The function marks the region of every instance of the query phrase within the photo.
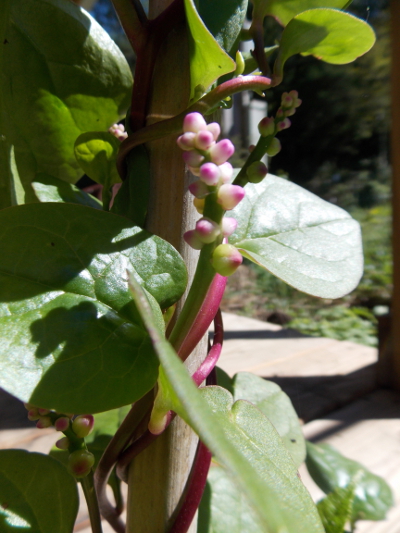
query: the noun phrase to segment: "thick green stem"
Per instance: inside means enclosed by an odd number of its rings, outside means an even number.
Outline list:
[[[92,533],[103,533],[101,520],[97,497],[94,485],[93,472],[90,472],[88,475],[80,480],[87,504],[90,520],[92,531]]]

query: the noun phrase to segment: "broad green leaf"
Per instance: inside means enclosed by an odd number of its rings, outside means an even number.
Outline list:
[[[243,255],[299,290],[312,295],[327,298],[338,298],[348,293],[356,287],[362,274],[363,260],[361,238],[359,224],[340,208],[322,200],[313,194],[288,181],[269,174],[260,184],[246,184],[246,197],[231,213],[238,222],[238,229],[230,238],[230,243],[238,247]]]
[[[204,24],[197,11],[193,0],[184,0],[185,8],[190,35],[189,45],[190,47],[190,63],[191,91],[190,98],[197,100],[208,88],[213,83],[220,77],[235,70],[236,66],[231,57],[224,51]]]
[[[355,488],[355,496],[352,508],[352,521],[361,520],[380,520],[385,518],[388,511],[394,504],[392,491],[384,479],[372,473],[359,463],[343,456],[331,446],[326,444],[317,445],[307,442],[307,453],[306,464],[309,472],[316,484],[327,494],[332,492],[339,488],[346,488],[354,482]]]
[[[79,205],[58,203],[27,204],[0,211],[0,281],[0,325],[2,333],[0,344],[0,382],[2,387],[24,401],[63,412],[100,412],[131,403],[147,392],[156,382],[158,370],[157,360],[128,289],[125,269],[132,270],[148,293],[158,318],[158,328],[164,328],[159,304],[163,309],[175,302],[182,294],[186,284],[186,268],[177,251],[165,241],[136,227],[131,227],[127,219],[102,211]]]
[[[320,8],[309,10],[299,14],[290,21],[284,30],[281,38],[278,56],[274,66],[274,76],[277,82],[282,79],[284,65],[288,58],[296,54],[313,55],[327,63],[338,64],[346,64],[353,61],[370,50],[375,42],[375,35],[373,29],[364,21],[352,15],[338,10]]]
[[[349,4],[348,0],[253,0],[254,8],[260,17],[264,17],[268,15],[276,18],[278,22],[285,26],[286,26],[293,17],[305,11],[316,8],[330,8],[343,9]]]
[[[38,173],[35,177],[32,186],[38,199],[42,202],[63,202],[84,205],[102,210],[102,204],[97,198],[81,190],[75,186],[64,181],[44,173]]]
[[[34,533],[72,533],[78,509],[78,495],[76,482],[63,465],[51,457],[37,453],[31,453],[21,450],[0,450],[0,529],[2,533],[17,533],[23,531],[28,531]]]
[[[355,488],[352,482],[347,488],[338,488],[317,503],[317,508],[323,524],[326,533],[345,533],[346,524],[351,520],[351,515],[355,492]]]
[[[298,417],[289,398],[277,384],[250,373],[240,372],[233,377],[233,397],[235,401],[242,399],[250,402],[256,406],[269,420],[275,428],[291,456],[297,469],[304,462],[306,455],[306,448]]]
[[[13,0],[11,4],[10,17],[5,29],[4,66],[1,72],[0,85],[2,96],[3,129],[0,134],[4,135],[10,144],[14,144],[17,166],[26,191],[27,201],[35,198],[29,186],[36,172],[44,172],[72,183],[78,180],[82,172],[74,157],[73,146],[77,136],[86,131],[105,130],[122,115],[129,103],[129,95],[132,79],[129,67],[123,55],[106,33],[92,17],[72,2],[61,0]]]
[[[248,5],[248,0],[219,0],[217,9],[216,10],[215,0],[198,0],[196,4],[200,17],[219,45],[228,53],[236,52],[234,46],[241,30],[245,19]]]
[[[146,298],[139,284],[132,277],[130,286],[135,296],[136,303],[153,343],[171,390],[170,398],[175,400],[171,405],[193,428],[223,466],[227,469],[232,480],[246,495],[264,532],[273,533],[323,533],[322,526],[311,498],[299,479],[293,462],[276,431],[265,416],[254,406],[244,401],[233,403],[233,398],[229,392],[219,387],[204,388],[201,392],[197,389],[175,351],[153,322],[153,317]],[[297,518],[301,515],[301,521]]]

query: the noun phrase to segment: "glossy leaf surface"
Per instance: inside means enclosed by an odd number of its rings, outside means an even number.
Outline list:
[[[359,463],[345,457],[331,446],[326,444],[317,445],[307,442],[307,455],[306,462],[308,470],[314,481],[324,492],[328,494],[339,488],[345,488],[354,483],[355,487],[355,495],[351,513],[353,521],[361,519],[368,520],[380,520],[385,518],[387,512],[393,505],[393,494],[385,480],[371,472]]]
[[[122,115],[128,104],[132,79],[129,67],[123,55],[106,33],[92,17],[73,3],[62,0],[12,0],[10,18],[4,30],[5,41],[2,73],[0,79],[5,130],[0,132],[14,145],[18,169],[27,191],[35,173],[44,172],[69,182],[75,183],[83,173],[74,158],[73,145],[79,134],[89,130],[105,130]]]
[[[296,469],[290,456],[276,431],[265,416],[257,408],[245,401],[234,402],[230,393],[219,387],[212,387],[198,390],[172,347],[160,333],[153,321],[153,317],[144,293],[136,281],[132,278],[131,286],[137,305],[153,343],[163,369],[167,383],[160,385],[167,386],[172,390],[164,392],[164,398],[170,398],[171,402],[169,408],[174,410],[188,422],[215,456],[218,461],[225,467],[234,483],[245,493],[263,530],[272,533],[324,533],[314,505],[308,493],[297,476]],[[302,517],[301,523],[298,518],[300,512]]]
[[[0,325],[2,330],[0,372],[1,386],[24,401],[43,407],[71,413],[99,412],[134,402],[153,386],[158,374],[157,360],[127,287],[126,268],[132,270],[148,292],[153,308],[167,307],[180,297],[186,285],[186,270],[181,258],[174,248],[166,242],[136,227],[131,228],[128,220],[106,212],[78,205],[45,203],[24,205],[0,211],[0,245],[3,252],[0,259]],[[164,327],[161,316],[159,327]]]
[[[2,533],[17,533],[25,531],[37,533],[72,533],[78,509],[78,494],[76,482],[63,465],[51,457],[37,453],[31,453],[21,450],[0,450],[0,529]]]
[[[297,289],[312,295],[327,298],[338,298],[348,293],[356,287],[362,274],[363,262],[361,237],[358,223],[344,210],[321,199],[291,182],[269,174],[260,184],[246,184],[246,197],[231,213],[238,222],[238,229],[230,238],[229,242],[239,248],[243,255],[258,264]]]
[[[350,63],[370,50],[375,41],[375,35],[373,29],[364,21],[342,11],[331,9],[320,8],[309,10],[299,14],[290,21],[284,30],[281,38],[279,52],[274,67],[274,75],[278,81],[282,78],[284,65],[288,58],[296,54],[312,55],[326,62],[334,64],[345,64]]]
[[[221,47],[202,21],[197,11],[193,0],[184,0],[187,19],[190,32],[190,63],[191,91],[190,98],[198,99],[214,81],[226,74],[234,71],[236,67],[235,63]]]
[[[304,462],[306,455],[306,448],[298,417],[289,398],[277,384],[250,373],[244,372],[240,372],[233,377],[233,397],[234,401],[242,399],[250,402],[256,406],[270,421],[280,436],[286,448],[289,452],[297,468]]]
[[[38,199],[42,202],[63,202],[84,205],[102,210],[102,204],[97,198],[81,190],[75,186],[52,176],[42,173],[38,173],[35,177],[32,186]]]
[[[257,12],[263,16],[269,15],[275,17],[282,25],[286,26],[291,19],[300,13],[315,8],[332,8],[341,9],[348,5],[348,0],[253,0],[253,3]]]

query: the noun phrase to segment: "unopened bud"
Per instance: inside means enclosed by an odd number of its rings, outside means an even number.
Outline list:
[[[198,132],[195,138],[195,147],[200,150],[208,150],[215,142],[213,134],[211,132],[207,130],[203,130],[203,131]]]
[[[291,97],[293,101],[292,106],[296,108],[300,106],[302,104],[302,100],[298,98],[298,91],[294,90],[293,90],[289,92],[289,96]]]
[[[289,118],[285,118],[285,119],[279,122],[278,122],[277,126],[277,130],[280,131],[281,131],[290,127],[291,126],[291,122]]]
[[[80,478],[84,477],[89,474],[94,464],[95,459],[93,454],[86,450],[77,450],[70,454],[68,461],[68,464],[71,472],[75,477]]]
[[[223,139],[211,147],[209,151],[212,162],[216,164],[216,165],[220,165],[226,162],[233,154],[235,150],[234,146],[231,141],[227,139]]]
[[[75,418],[72,423],[72,429],[76,435],[80,438],[84,438],[90,434],[93,428],[94,422],[94,417],[90,413],[86,415],[80,415]]]
[[[34,421],[39,419],[40,417],[39,413],[37,408],[32,408],[28,411],[28,415],[27,416],[30,421]]]
[[[241,264],[243,259],[240,253],[237,248],[232,245],[228,244],[221,244],[215,248],[212,258],[212,265],[216,271],[218,273],[223,276],[229,276],[233,274]]]
[[[39,408],[38,407],[38,411],[39,415],[44,416],[48,415],[50,412],[50,410],[49,409]]]
[[[195,140],[196,134],[192,132],[188,132],[181,135],[177,140],[178,147],[185,151],[193,150],[194,146],[194,142]]]
[[[50,418],[48,417],[40,417],[37,422],[36,425],[36,426],[38,429],[42,429],[47,428],[52,426],[52,423]]]
[[[64,437],[56,441],[55,446],[59,449],[64,450],[68,450],[70,443],[69,439],[66,437]]]
[[[67,430],[69,428],[70,420],[68,417],[61,417],[57,419],[54,424],[56,430],[59,431],[63,432]]]
[[[226,210],[230,210],[237,206],[242,199],[243,199],[245,195],[245,191],[243,187],[237,185],[229,184],[223,184],[219,189],[217,195],[217,202]]]
[[[230,183],[232,179],[233,175],[233,169],[232,165],[228,162],[226,162],[219,166],[220,174],[220,180],[223,184],[226,183]]]
[[[235,59],[236,63],[236,68],[234,74],[236,76],[237,76],[241,75],[244,71],[245,67],[245,62],[242,54],[239,50],[238,52],[237,50]]]
[[[214,186],[218,184],[221,173],[219,167],[214,163],[206,163],[200,166],[200,180],[208,186]]]
[[[218,123],[214,122],[207,125],[207,130],[211,132],[213,135],[215,141],[217,140],[221,132],[220,126]]]
[[[258,127],[258,129],[261,136],[266,137],[272,135],[274,135],[275,131],[275,123],[273,118],[271,117],[265,117],[259,122]]]
[[[221,224],[221,230],[222,234],[224,237],[228,237],[233,234],[236,229],[238,224],[236,219],[232,217],[223,217]]]
[[[196,250],[200,250],[203,246],[204,244],[199,237],[196,231],[194,230],[190,230],[186,232],[185,232],[183,236],[184,239],[186,243],[194,249]]]
[[[205,200],[203,197],[202,199],[198,198],[194,198],[193,203],[194,206],[199,214],[203,214],[205,202]]]
[[[183,129],[184,133],[188,132],[192,132],[197,133],[202,130],[205,130],[207,125],[205,120],[201,114],[197,112],[192,112],[185,116],[183,124]]]
[[[192,194],[197,198],[203,198],[209,194],[209,191],[207,185],[202,181],[198,180],[190,185],[188,188],[191,193]]]
[[[184,151],[182,155],[183,158],[186,163],[189,167],[200,167],[200,166],[204,160],[204,156],[201,155],[201,154],[194,150],[189,150],[191,151]]]
[[[293,103],[293,98],[286,92],[282,93],[281,102],[282,107],[288,109],[292,107]]]
[[[219,225],[210,219],[205,217],[197,221],[195,230],[198,237],[202,242],[208,244],[214,242],[216,238],[221,232]]]
[[[279,140],[276,137],[272,139],[270,144],[266,151],[267,154],[272,157],[276,155],[280,152],[281,148],[281,144]]]
[[[255,161],[248,167],[246,172],[248,181],[251,183],[255,183],[255,184],[259,183],[264,179],[268,172],[268,170],[265,164],[261,161]]]

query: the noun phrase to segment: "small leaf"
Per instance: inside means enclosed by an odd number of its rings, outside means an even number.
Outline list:
[[[309,472],[314,481],[327,495],[339,488],[346,488],[353,483],[355,487],[355,496],[351,516],[353,522],[357,520],[381,520],[385,518],[388,511],[394,504],[392,491],[384,479],[372,473],[359,463],[343,456],[331,446],[326,444],[317,445],[307,442],[307,453],[306,464]]]
[[[257,407],[269,420],[275,428],[293,459],[294,463],[297,468],[304,462],[306,455],[306,448],[304,439],[297,415],[289,398],[281,389],[277,384],[250,373],[240,372],[233,377],[233,397],[235,401],[241,399],[249,401]]]
[[[184,0],[188,25],[190,32],[190,41],[189,39],[190,53],[191,99],[198,99],[209,87],[214,82],[220,77],[235,70],[236,66],[234,61],[229,56],[220,46],[206,27],[200,17],[197,11],[193,0]]]
[[[64,181],[44,173],[38,173],[35,177],[32,186],[38,199],[42,202],[63,202],[84,205],[102,210],[102,204],[97,198]]]
[[[63,465],[49,456],[36,453],[31,453],[21,450],[0,450],[0,529],[2,533],[15,533],[21,531],[27,531],[37,533],[72,533],[78,509],[78,494],[76,482]]]
[[[362,274],[363,259],[361,238],[359,224],[340,208],[321,199],[291,182],[269,174],[260,184],[246,184],[246,197],[232,212],[232,216],[238,220],[238,229],[230,238],[230,243],[238,247],[243,255],[258,264],[297,289],[312,295],[327,298],[338,298],[348,293],[356,287]]]
[[[317,503],[317,508],[323,524],[326,533],[345,533],[345,526],[350,521],[355,492],[355,488],[352,482],[347,488],[337,488],[326,497],[321,500]]]
[[[278,56],[274,66],[274,74],[277,83],[282,79],[284,65],[288,58],[296,54],[313,55],[327,63],[338,64],[345,64],[350,63],[370,50],[375,42],[375,35],[373,29],[364,21],[350,14],[338,10],[322,8],[318,9],[312,9],[299,14],[290,21],[284,30],[281,38]]]
[[[79,205],[59,203],[26,204],[0,211],[0,244],[2,251],[0,258],[0,322],[2,333],[0,344],[0,382],[2,387],[22,400],[46,408],[53,408],[61,412],[82,413],[100,412],[131,403],[147,392],[157,380],[158,363],[141,320],[128,290],[126,269],[133,271],[146,290],[157,317],[159,330],[164,328],[160,307],[168,307],[180,297],[186,285],[186,268],[178,252],[165,241],[131,225],[127,219],[102,211]]]

